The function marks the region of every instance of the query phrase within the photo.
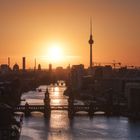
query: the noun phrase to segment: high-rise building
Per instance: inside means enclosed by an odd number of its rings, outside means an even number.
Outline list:
[[[38,64],[38,71],[41,71],[41,64]]]
[[[71,75],[70,73],[71,77],[70,76],[71,80],[71,84],[73,88],[78,90],[81,89],[83,82],[83,77],[85,72],[84,69],[84,65],[82,64],[78,65],[73,65],[71,69]]]
[[[52,72],[52,64],[49,64],[49,72]]]

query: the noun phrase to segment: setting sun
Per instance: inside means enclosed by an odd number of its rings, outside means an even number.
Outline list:
[[[63,53],[62,50],[61,46],[58,44],[53,44],[49,46],[48,51],[48,59],[51,61],[58,61],[62,60]]]

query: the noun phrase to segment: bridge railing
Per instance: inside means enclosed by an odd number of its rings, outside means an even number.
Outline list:
[[[44,109],[44,105],[27,105],[29,106],[24,105],[20,105],[18,106],[13,110],[18,111],[23,111],[28,109],[29,110],[34,110],[38,111],[39,110],[43,110]]]
[[[81,111],[85,111],[89,112],[90,110],[93,111],[93,110],[96,111],[104,111],[105,109],[105,107],[104,106],[92,105],[94,106],[86,105],[71,105],[73,106],[65,105],[51,105],[49,109],[52,110],[69,110],[70,108],[74,111],[76,112]],[[18,106],[13,110],[15,111],[23,112],[30,111],[28,112],[37,111],[45,112],[45,105],[27,105],[29,106],[24,105],[20,105]]]

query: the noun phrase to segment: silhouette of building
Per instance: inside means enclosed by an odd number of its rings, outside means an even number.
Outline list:
[[[36,71],[36,58],[34,61],[34,71]]]
[[[26,69],[26,57],[23,57],[22,60],[22,70],[25,71]]]
[[[0,66],[0,70],[2,74],[4,74],[10,71],[10,69],[8,65],[7,64],[3,64]]]
[[[81,89],[83,83],[84,69],[84,65],[80,64],[81,65],[73,65],[71,69],[71,83],[73,88],[77,90]]]
[[[130,82],[126,84],[125,89],[125,94],[127,99],[128,105],[128,109],[132,112],[140,112],[140,107],[139,109],[140,105],[140,82]]]
[[[63,67],[59,66],[60,67],[56,67],[55,72],[55,74],[57,78],[58,79],[62,80],[65,74],[65,69],[64,71]]]
[[[49,64],[49,72],[52,72],[52,64]]]
[[[19,70],[19,65],[16,63],[13,67],[13,71],[16,72],[20,71]]]
[[[41,71],[41,64],[38,64],[38,71]]]
[[[107,65],[103,66],[95,66],[94,69],[94,78],[111,78],[112,76],[113,70],[112,72],[112,67],[110,65]]]

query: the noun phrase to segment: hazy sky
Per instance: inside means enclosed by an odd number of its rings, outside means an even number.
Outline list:
[[[48,54],[47,50],[53,44],[59,44],[63,51],[64,60],[56,63],[59,65],[63,65],[83,63],[87,66],[89,65],[89,47],[88,43],[89,37],[89,22],[90,16],[92,16],[93,24],[93,35],[95,43],[93,47],[93,62],[111,62],[115,60],[122,63],[132,65],[140,65],[140,0],[0,0],[0,63],[7,63],[7,56],[11,57],[12,64],[16,62],[20,64],[22,56],[26,56],[28,61],[28,66],[32,67],[34,58],[37,58],[37,62],[42,63],[42,65],[47,66],[50,60],[44,59]]]

